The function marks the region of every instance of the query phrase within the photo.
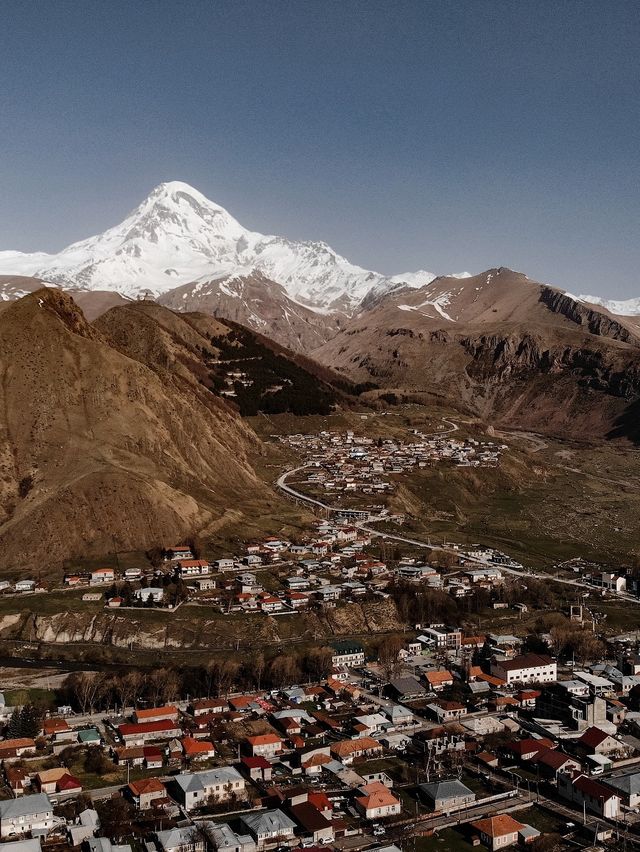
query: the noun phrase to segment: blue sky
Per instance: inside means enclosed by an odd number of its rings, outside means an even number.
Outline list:
[[[4,0],[0,9],[0,249],[55,250],[118,222],[159,182],[184,179],[227,208],[248,228],[298,238],[323,239],[354,262],[389,274],[422,268],[441,273],[505,265],[573,291],[621,297],[640,295],[640,78],[640,8],[636,2],[444,0],[257,0],[158,2]]]

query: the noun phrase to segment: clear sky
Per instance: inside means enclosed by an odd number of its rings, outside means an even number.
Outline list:
[[[162,180],[185,180],[225,207],[248,228],[297,238],[322,239],[356,263],[388,274],[423,268],[440,273],[508,266],[572,291],[620,297],[640,295],[640,5],[634,0],[532,0],[361,0],[107,0],[4,0],[0,6],[0,249],[54,251],[118,222]]]

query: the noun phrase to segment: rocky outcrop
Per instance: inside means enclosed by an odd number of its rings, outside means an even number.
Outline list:
[[[640,395],[640,364],[637,359],[631,364],[625,359],[621,365],[616,358],[608,358],[606,351],[595,348],[563,346],[547,347],[536,337],[528,334],[503,336],[494,334],[472,338],[466,337],[460,339],[460,343],[472,358],[466,372],[476,380],[506,382],[510,380],[525,381],[540,375],[554,375],[570,372],[582,386],[631,401]]]
[[[552,288],[542,286],[540,294],[540,301],[552,311],[562,315],[578,325],[583,326],[592,334],[622,341],[626,343],[638,344],[640,342],[637,336],[633,334],[617,320],[602,310],[595,310],[580,302],[563,292]]]
[[[91,647],[103,646],[131,650],[170,651],[176,649],[211,650],[247,650],[285,642],[299,642],[324,639],[333,636],[357,635],[404,628],[394,602],[389,600],[354,603],[324,612],[302,614],[287,619],[286,633],[281,632],[282,622],[277,619],[253,615],[230,619],[219,613],[199,606],[183,605],[174,611],[160,610],[113,610],[101,609],[91,612],[76,612],[66,611],[50,614],[42,614],[28,611],[0,618],[0,644],[5,640],[50,646],[73,646],[86,649],[89,657]]]

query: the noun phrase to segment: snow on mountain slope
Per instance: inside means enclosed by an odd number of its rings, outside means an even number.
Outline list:
[[[603,307],[612,313],[621,316],[640,316],[640,298],[633,298],[626,300],[610,300],[600,297],[588,295],[579,295],[579,301],[597,305]]]
[[[289,297],[282,285],[272,281],[258,272],[248,276],[234,275],[215,280],[204,279],[178,287],[159,297],[158,302],[174,310],[185,312],[203,312],[235,321],[266,335],[290,349],[297,351],[311,351],[336,334],[340,326],[340,315],[317,311],[304,306]]]
[[[393,284],[403,285],[417,288],[431,283],[437,276],[431,272],[423,270],[417,270],[419,271],[400,274],[391,277],[390,280]]]
[[[383,275],[357,267],[339,255],[323,242],[300,242],[276,236],[267,236],[247,230],[225,210],[188,185],[180,182],[163,183],[120,224],[99,235],[74,243],[55,255],[0,252],[0,273],[34,275],[67,288],[110,289],[132,297],[147,290],[157,296],[186,283],[236,274],[244,276],[259,273],[283,286],[291,298],[315,309],[352,311],[375,284],[392,286]]]
[[[414,288],[419,288],[427,285],[434,281],[438,276],[433,273],[423,270],[405,273],[392,276],[389,280],[394,284],[408,286]],[[449,274],[447,277],[459,279],[463,279],[472,277],[470,272],[466,272]]]

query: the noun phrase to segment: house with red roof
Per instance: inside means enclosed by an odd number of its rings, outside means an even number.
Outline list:
[[[35,754],[36,745],[34,740],[30,738],[14,738],[0,741],[0,759],[5,761],[14,758],[19,758],[25,755]]]
[[[108,583],[113,583],[115,579],[115,573],[113,568],[102,568],[91,571],[90,576],[90,585],[96,585]]]
[[[31,776],[28,770],[21,767],[17,767],[5,764],[4,771],[7,783],[15,798],[25,793],[26,789],[31,787]]]
[[[118,726],[118,732],[121,739],[125,745],[143,745],[150,741],[166,740],[181,736],[182,732],[177,723],[169,719],[161,719],[156,721],[152,721],[137,723],[125,723]]]
[[[585,731],[577,741],[577,745],[583,753],[592,754],[608,754],[621,749],[621,743],[614,737],[597,727],[593,726]]]
[[[381,781],[375,781],[361,787],[355,801],[357,809],[361,812],[366,819],[372,820],[384,818],[399,814],[401,810],[401,803]]]
[[[47,770],[43,770],[37,773],[35,779],[36,785],[41,793],[71,795],[78,795],[82,790],[82,785],[80,781],[68,771],[67,767],[58,767]]]
[[[258,606],[263,613],[269,613],[282,611],[285,607],[284,602],[279,598],[268,593],[264,593],[259,595],[257,600]]]
[[[355,758],[367,756],[368,757],[382,754],[383,750],[383,746],[377,740],[364,736],[351,739],[343,740],[335,742],[330,745],[330,753],[346,765],[352,763]]]
[[[524,825],[516,820],[508,814],[499,814],[494,816],[476,821],[471,823],[472,828],[478,832],[482,843],[494,852],[507,846],[517,844],[519,832],[524,828]]]
[[[286,593],[286,600],[293,609],[299,609],[307,607],[309,604],[309,595],[298,591],[291,591]]]
[[[215,748],[212,742],[205,740],[195,739],[191,737],[184,737],[181,742],[185,759],[189,762],[193,761],[209,759],[215,756]]]
[[[205,715],[216,714],[225,712],[229,705],[227,700],[219,698],[210,698],[194,701],[191,707],[193,716],[197,718],[197,717]]]
[[[323,792],[312,792],[308,794],[308,801],[316,807],[327,819],[331,819],[333,814],[333,804],[326,794]]]
[[[246,743],[252,756],[261,756],[267,758],[272,758],[282,751],[284,743],[280,737],[273,733],[251,736],[246,738]]]
[[[177,721],[179,714],[178,709],[172,705],[166,705],[145,709],[136,709],[133,714],[133,718],[135,722],[146,722],[158,720],[168,720]]]
[[[559,773],[557,780],[557,787],[559,795],[563,798],[574,803],[580,808],[584,808],[588,811],[602,817],[610,819],[617,819],[620,814],[620,796],[607,786],[581,773]]]
[[[531,758],[531,763],[540,768],[540,774],[548,777],[557,778],[558,774],[562,772],[568,773],[581,771],[582,767],[579,761],[575,758],[555,749],[547,748],[543,748]]]
[[[70,773],[66,773],[58,780],[56,787],[56,794],[74,796],[82,792],[82,785],[81,781]]]
[[[53,717],[44,719],[42,723],[42,728],[44,736],[51,739],[55,742],[76,742],[78,738],[77,732],[71,728],[65,719]]]
[[[308,798],[304,801],[298,801],[290,805],[288,809],[290,814],[296,822],[300,828],[300,834],[306,841],[321,844],[331,843],[334,839],[334,829],[331,820],[324,816],[321,811],[310,802]]]
[[[179,559],[177,567],[177,575],[182,578],[193,576],[199,576],[208,575],[212,569],[210,563],[205,560],[197,559]]]
[[[259,756],[243,756],[240,762],[241,769],[250,780],[255,781],[270,781],[272,777],[272,767],[266,758]]]
[[[503,680],[508,685],[516,683],[548,683],[557,681],[557,664],[550,656],[530,653],[529,654],[519,655],[511,659],[501,659],[497,657],[492,659],[491,668],[491,674]]]
[[[163,767],[163,751],[159,746],[151,745],[145,745],[143,748],[144,762],[147,769],[155,769]]]
[[[541,697],[541,691],[533,689],[524,689],[515,693],[514,697],[519,703],[522,708],[535,708],[537,698]]]
[[[517,758],[521,761],[528,761],[533,759],[541,750],[554,748],[554,742],[546,738],[541,738],[537,739],[531,738],[526,738],[508,743],[505,747],[505,750]]]
[[[253,704],[257,704],[264,699],[264,694],[252,694],[250,695],[240,695],[229,699],[229,706],[235,710],[240,711],[246,710]]]
[[[428,684],[433,691],[440,691],[445,687],[452,686],[454,681],[452,673],[446,669],[442,671],[430,671],[426,673],[426,679]]]
[[[140,810],[145,810],[150,808],[160,799],[165,798],[167,794],[163,783],[155,777],[141,779],[130,783],[127,785],[127,792],[134,803]]]

